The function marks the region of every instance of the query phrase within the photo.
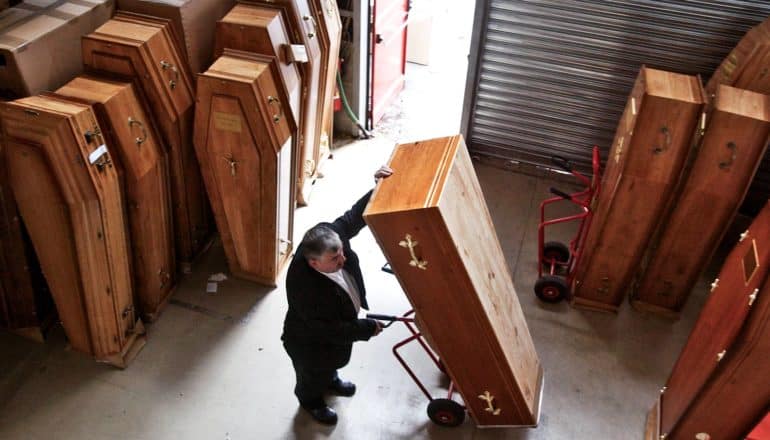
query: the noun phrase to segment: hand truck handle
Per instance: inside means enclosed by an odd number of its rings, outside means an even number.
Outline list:
[[[550,187],[550,192],[567,200],[572,200],[572,196],[571,195],[564,192],[553,187]]]
[[[399,320],[399,317],[390,315],[374,314],[369,314],[370,313],[366,314],[366,318],[384,321],[395,321]]]
[[[551,157],[552,162],[557,166],[558,166],[568,172],[572,172],[572,168],[570,162],[566,159],[560,156],[555,155]]]

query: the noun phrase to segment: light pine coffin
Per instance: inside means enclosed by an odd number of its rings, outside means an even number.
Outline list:
[[[305,127],[304,138],[301,142],[304,150],[297,163],[297,202],[301,205],[307,205],[309,200],[313,184],[318,177],[318,164],[323,159],[317,155],[322,151],[321,144],[322,133],[323,101],[324,97],[322,92],[324,83],[320,73],[323,65],[322,56],[322,49],[319,37],[318,25],[311,12],[308,0],[267,0],[263,1],[243,1],[239,3],[258,5],[262,7],[275,8],[281,11],[288,27],[292,44],[303,46],[307,57],[307,62],[299,63],[303,87],[302,98],[306,106],[303,116]]]
[[[221,56],[225,49],[239,50],[274,57],[281,73],[282,84],[289,99],[288,104],[298,127],[297,131],[292,133],[293,153],[294,157],[302,157],[305,147],[303,143],[312,138],[316,128],[309,126],[315,124],[315,120],[310,120],[310,125],[304,116],[309,103],[303,99],[303,85],[298,64],[291,59],[290,52],[291,43],[288,27],[280,9],[264,7],[251,4],[237,4],[217,25],[215,47],[215,57]],[[296,183],[291,186],[295,194],[299,188]]]
[[[643,66],[638,76],[619,124],[605,169],[600,193],[594,204],[594,217],[585,240],[583,256],[577,266],[572,289],[572,305],[600,311],[616,311],[629,289],[649,239],[668,203],[696,139],[705,101],[702,87],[698,77],[651,69]]]
[[[105,79],[91,76],[79,76],[58,90],[57,94],[81,100],[92,105],[107,137],[110,150],[124,178],[127,218],[130,231],[135,292],[140,312],[145,321],[153,321],[170,298],[176,279],[173,226],[167,154],[153,123],[132,83]]]
[[[52,293],[61,321],[71,345],[76,350],[92,355],[97,360],[124,368],[145,343],[144,330],[135,313],[130,268],[130,256],[120,180],[94,114],[89,106],[50,96],[34,96],[2,105],[2,126],[5,144],[4,159],[8,170],[10,185]]]
[[[274,58],[244,52],[227,50],[205,73],[199,74],[195,126],[195,146],[231,272],[236,276],[273,286],[283,266],[288,262],[292,251],[293,217],[296,196],[292,190],[294,179],[294,166],[291,147],[292,135],[296,130],[279,70]]]
[[[330,155],[330,147],[333,143],[333,131],[334,99],[336,88],[336,77],[339,66],[339,57],[342,27],[339,11],[336,0],[309,0],[308,2],[318,27],[318,32],[322,46],[321,91],[323,98],[321,106],[321,141],[319,145],[319,149],[315,154],[317,161],[317,168],[321,168],[324,162]]]
[[[725,86],[719,86],[712,108],[707,118],[707,128],[691,168],[680,192],[673,201],[671,214],[664,217],[656,238],[646,257],[632,295],[632,304],[638,309],[673,317],[677,317],[704,268],[713,254],[742,202],[765,151],[770,130],[770,96]]]
[[[188,272],[195,257],[203,251],[210,242],[214,227],[192,141],[192,122],[194,115],[194,94],[192,80],[187,69],[183,67],[183,60],[168,25],[161,25],[159,20],[152,20],[142,23],[134,16],[123,17],[119,15],[82,39],[84,65],[90,72],[107,72],[134,78],[147,98],[151,112],[169,152],[169,159],[177,261],[184,272]]]
[[[648,431],[657,432],[668,440],[701,438],[710,439],[743,439],[767,413],[767,405],[770,401],[770,383],[766,374],[770,369],[770,284],[767,279],[770,265],[770,205],[766,205],[727,257],[717,279],[713,282],[711,292],[676,363],[657,403],[659,424]]]
[[[460,392],[470,413],[479,426],[535,426],[538,422],[543,373],[479,184],[461,135],[399,145],[395,148],[389,164],[394,171],[392,176],[379,182],[364,215],[365,219],[413,306],[423,328],[432,338],[444,364]]]

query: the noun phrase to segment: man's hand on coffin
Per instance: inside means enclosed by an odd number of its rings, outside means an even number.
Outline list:
[[[386,178],[393,174],[393,170],[386,165],[383,165],[376,171],[374,175],[375,181],[376,182],[381,178]]]

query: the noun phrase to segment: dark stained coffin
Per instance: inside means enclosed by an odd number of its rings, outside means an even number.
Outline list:
[[[132,254],[134,288],[140,312],[145,321],[153,321],[167,302],[173,290],[176,278],[173,230],[167,154],[149,115],[131,83],[97,78],[92,76],[81,76],[74,79],[56,92],[62,95],[82,100],[92,105],[107,136],[109,148],[124,177],[125,196]]]
[[[431,336],[436,349],[459,390],[470,413],[479,426],[532,426],[538,423],[543,373],[479,184],[462,136],[452,136],[397,146],[389,162],[394,174],[378,183],[364,216],[421,322],[421,327]]]
[[[576,268],[572,302],[576,306],[602,311],[616,311],[628,290],[649,239],[666,207],[673,189],[677,183],[692,146],[694,135],[701,121],[705,99],[700,81],[697,77],[652,69],[642,66],[619,124],[603,176],[601,192],[595,202],[594,217],[585,240],[584,254]]]
[[[123,17],[119,15],[82,39],[84,64],[90,72],[107,72],[134,78],[142,88],[169,153],[169,160],[177,260],[184,272],[188,272],[192,261],[208,244],[213,231],[213,223],[192,141],[192,120],[194,116],[194,95],[191,77],[183,66],[180,51],[175,45],[169,25],[162,25],[156,19],[140,23],[135,16]]]
[[[245,52],[227,50],[205,73],[199,74],[197,85],[197,102],[195,120],[195,146],[231,272],[239,277],[274,286],[278,275],[291,254],[295,194],[291,191],[295,176],[291,145],[296,126],[287,103],[289,99],[281,82],[281,74],[274,58]]]
[[[144,330],[134,311],[129,249],[120,181],[95,116],[90,106],[48,96],[34,96],[2,105],[2,124],[5,145],[4,156],[13,193],[39,259],[69,341],[74,349],[91,355],[97,360],[124,368],[145,343]]]
[[[321,141],[319,145],[319,150],[315,153],[317,168],[321,168],[324,160],[330,156],[330,147],[333,142],[333,103],[336,87],[336,78],[339,62],[339,54],[341,42],[341,21],[336,0],[308,0],[309,4],[318,27],[322,50],[322,62],[321,75],[323,100],[321,110]]]
[[[304,46],[308,59],[307,63],[298,63],[303,84],[302,98],[306,106],[303,116],[305,126],[304,139],[300,142],[304,150],[297,163],[297,201],[301,206],[308,203],[313,184],[318,176],[318,164],[321,158],[317,156],[321,151],[323,95],[322,91],[324,83],[321,75],[322,63],[322,49],[319,37],[317,24],[311,12],[308,0],[266,0],[264,1],[240,1],[239,3],[258,5],[264,7],[271,7],[281,10],[288,26],[292,44]]]
[[[643,271],[636,284],[632,296],[632,303],[636,308],[668,316],[678,316],[699,276],[716,249],[747,191],[766,148],[770,129],[770,96],[725,86],[719,86],[712,108],[708,115],[706,131],[682,190],[672,203],[673,210],[660,227],[655,245],[648,251]]]
[[[255,53],[275,57],[286,89],[292,114],[298,126],[297,132],[292,133],[293,155],[300,158],[305,148],[301,143],[313,136],[315,129],[307,126],[307,121],[303,116],[308,103],[302,99],[302,81],[299,67],[288,57],[291,43],[287,24],[280,9],[263,7],[251,4],[237,4],[217,25],[215,47],[215,57],[220,57],[226,48]],[[292,191],[296,192],[298,187],[292,184]]]
[[[766,374],[770,369],[770,284],[767,279],[770,265],[770,205],[766,205],[727,257],[717,278],[712,285],[712,290],[674,367],[659,400],[659,425],[656,430],[668,440],[701,438],[712,439],[742,439],[766,415],[770,396],[770,383]],[[702,432],[708,436],[695,437]]]

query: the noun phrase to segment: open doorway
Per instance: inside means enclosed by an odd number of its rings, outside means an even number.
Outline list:
[[[338,0],[343,21],[343,40],[341,51],[343,82],[350,110],[368,130],[378,137],[385,137],[397,142],[404,142],[459,133],[474,12],[476,0],[368,0],[368,7],[355,0]],[[354,125],[344,111],[338,111],[335,117],[335,137],[342,145],[361,135],[361,130]],[[356,18],[369,20],[367,28],[356,26]]]

